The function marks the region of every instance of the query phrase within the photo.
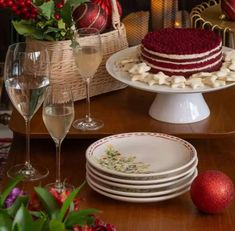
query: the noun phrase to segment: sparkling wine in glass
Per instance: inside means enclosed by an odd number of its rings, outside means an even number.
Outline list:
[[[73,101],[72,92],[68,89],[61,87],[55,87],[57,86],[52,87],[48,87],[43,105],[43,120],[46,127],[50,135],[54,141],[56,146],[56,179],[54,183],[51,183],[46,186],[48,188],[54,188],[60,193],[64,191],[71,191],[73,188],[73,186],[61,181],[61,169],[60,171],[61,166],[60,162],[61,150],[61,145],[71,126],[74,119],[74,105]]]
[[[86,88],[87,112],[84,118],[75,120],[73,124],[74,127],[81,130],[96,130],[103,127],[103,122],[91,117],[90,100],[90,83],[98,68],[102,60],[102,51],[101,40],[100,35],[97,29],[93,28],[81,28],[77,30],[77,35],[76,37],[77,41],[76,45],[73,49],[74,56],[76,65],[78,69],[78,71],[82,78],[85,82]]]
[[[32,165],[30,157],[30,122],[32,118],[41,105],[44,99],[44,94],[46,89],[49,84],[50,64],[48,52],[45,47],[38,45],[36,48],[33,43],[25,43],[23,42],[10,45],[7,52],[4,68],[4,81],[7,92],[12,103],[17,110],[24,118],[26,127],[26,158],[24,163],[13,166],[9,169],[7,173],[9,177],[13,178],[18,175],[22,175],[23,180],[30,181],[37,180],[46,177],[48,174],[48,170],[43,166]]]

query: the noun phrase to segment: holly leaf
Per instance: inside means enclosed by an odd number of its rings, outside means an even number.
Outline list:
[[[73,21],[72,20],[72,8],[71,4],[67,1],[64,5],[60,12],[61,18],[63,19],[64,23],[68,25],[69,28],[71,26]]]
[[[46,31],[43,33],[46,34],[50,33],[55,32],[55,33],[60,32],[61,29],[60,29],[53,27],[48,27]]]
[[[6,199],[9,194],[13,189],[23,178],[22,176],[18,176],[16,177],[9,182],[2,193],[1,192],[0,199],[0,207],[2,208],[4,205],[4,203]]]
[[[43,40],[43,35],[42,31],[41,31],[34,26],[31,22],[25,20],[22,20],[18,21],[12,21],[12,23],[18,34],[25,36],[25,37],[30,36],[34,37],[36,39]]]
[[[60,19],[59,21],[58,19],[58,24],[57,24],[59,29],[65,29],[66,27],[66,25],[62,19]]]
[[[90,1],[88,0],[68,0],[67,2],[73,7],[75,7],[83,3],[88,2]]]
[[[67,0],[60,12],[60,14],[63,20],[68,27],[71,27],[73,24],[72,12],[74,7],[76,7],[81,4],[89,1],[87,0]]]
[[[45,2],[39,6],[38,7],[41,12],[40,14],[49,20],[50,19],[51,19],[55,12],[55,6],[54,1],[50,0],[50,1]]]
[[[32,1],[34,5],[38,6],[42,4],[43,4],[44,1],[42,0],[34,0]]]

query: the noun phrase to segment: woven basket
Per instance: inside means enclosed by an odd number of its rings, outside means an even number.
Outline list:
[[[50,54],[51,64],[51,68],[50,85],[66,85],[72,90],[73,94],[74,100],[80,100],[86,98],[85,84],[82,78],[79,74],[75,64],[72,50],[70,46],[71,42],[70,40],[64,41],[49,42],[47,41],[31,40],[29,39],[26,41],[30,41],[30,46],[36,46],[42,43],[48,50]],[[124,88],[124,87],[128,86],[116,80],[110,76],[106,70],[105,64],[108,58],[114,53],[118,51],[128,47],[126,32],[124,25],[120,22],[120,18],[116,4],[116,0],[110,0],[112,4],[113,13],[112,18],[113,30],[105,33],[101,34],[102,47],[103,51],[103,57],[102,62],[99,67],[97,72],[93,78],[90,85],[90,96],[93,96]]]

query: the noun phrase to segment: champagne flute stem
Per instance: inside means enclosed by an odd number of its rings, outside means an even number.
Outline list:
[[[90,122],[92,121],[91,117],[91,113],[90,110],[91,112],[90,105],[90,78],[86,78],[86,99],[87,109],[86,118],[86,122]]]
[[[59,190],[62,186],[61,181],[61,161],[60,157],[61,151],[61,143],[62,141],[60,140],[56,142],[56,186]]]
[[[28,169],[32,168],[30,158],[30,121],[31,123],[30,119],[26,118],[25,120],[26,132],[26,157],[25,164]]]

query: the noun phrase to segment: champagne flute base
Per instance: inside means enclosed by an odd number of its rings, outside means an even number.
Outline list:
[[[10,178],[14,178],[17,176],[21,176],[24,178],[21,180],[26,181],[34,181],[42,179],[46,177],[49,173],[48,169],[44,167],[38,166],[37,165],[33,166],[29,165],[29,166],[25,164],[19,164],[10,168],[7,172],[8,177]]]
[[[50,183],[45,186],[45,187],[48,191],[52,191],[54,190],[58,193],[60,194],[64,192],[68,193],[74,190],[74,186],[70,184],[61,182],[60,183],[56,182],[52,183]]]
[[[80,130],[87,131],[97,130],[103,127],[104,125],[105,124],[101,121],[93,118],[89,121],[88,122],[86,118],[82,118],[84,119],[79,119],[74,121],[73,123],[73,127]]]

